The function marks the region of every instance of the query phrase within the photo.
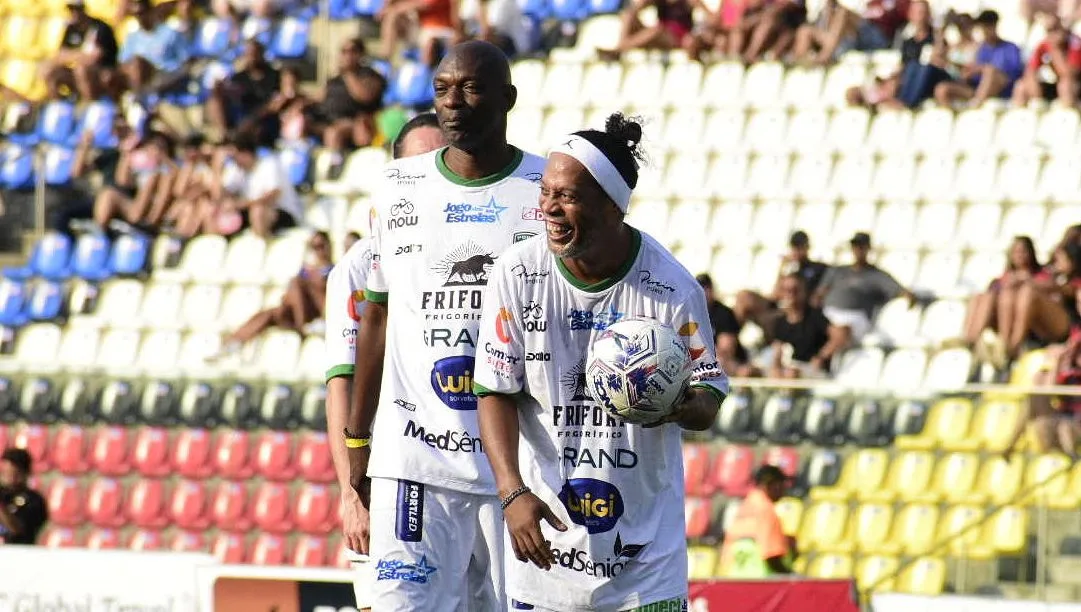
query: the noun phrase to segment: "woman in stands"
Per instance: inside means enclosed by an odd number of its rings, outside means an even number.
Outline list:
[[[986,291],[970,298],[964,329],[964,338],[970,347],[978,346],[989,354],[991,348],[979,343],[985,330],[989,329],[999,331],[1001,339],[1006,340],[1011,332],[1013,320],[1012,313],[1016,294],[1019,288],[1035,278],[1044,274],[1037,258],[1036,250],[1032,239],[1027,236],[1019,236],[1014,238],[1007,252],[1007,264],[1004,273],[992,282]],[[1004,362],[1006,357],[1001,355],[1002,351],[998,350],[999,355],[987,355],[987,361]]]
[[[1050,273],[1046,271],[1036,275],[1030,281],[1018,284],[1012,296],[1005,292],[1000,299],[999,334],[1006,346],[1007,357],[1017,359],[1030,336],[1041,343],[1056,343],[1066,341],[1072,324],[1077,321],[1076,301],[1078,292],[1081,288],[1081,245],[1072,243],[1059,246],[1054,253]]]

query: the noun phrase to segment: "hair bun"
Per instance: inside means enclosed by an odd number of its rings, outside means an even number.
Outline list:
[[[643,137],[643,132],[641,124],[637,121],[633,119],[625,117],[622,113],[617,112],[610,115],[605,122],[605,132],[614,137],[627,146],[632,152],[636,150]]]

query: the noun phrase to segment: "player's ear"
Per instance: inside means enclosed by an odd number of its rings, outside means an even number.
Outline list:
[[[517,100],[517,88],[512,84],[507,84],[504,89],[505,109],[508,112],[514,108]]]

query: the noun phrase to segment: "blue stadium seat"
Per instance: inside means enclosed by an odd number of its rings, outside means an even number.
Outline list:
[[[362,17],[374,17],[382,8],[384,4],[384,0],[355,0],[353,7],[354,15]]]
[[[622,3],[622,0],[588,0],[588,10],[590,15],[594,15],[616,13],[620,11]]]
[[[3,276],[15,280],[26,280],[34,276],[39,276],[49,279],[59,279],[67,277],[68,264],[71,258],[72,242],[70,237],[62,233],[50,232],[45,235],[33,248],[27,265],[19,268],[5,268]]]
[[[49,321],[57,318],[60,314],[63,304],[64,289],[58,282],[44,281],[36,284],[30,295],[26,305],[25,314],[32,321]]]
[[[176,106],[186,107],[201,105],[206,102],[213,87],[216,82],[232,76],[234,72],[231,63],[222,61],[210,63],[204,67],[197,79],[190,79],[187,92],[168,94],[165,99]]]
[[[108,269],[112,275],[121,276],[130,276],[142,273],[146,268],[150,250],[150,239],[143,234],[123,234],[115,239],[109,258]]]
[[[551,5],[549,0],[525,0],[520,5],[523,14],[536,20],[542,21],[548,18],[552,12]]]
[[[74,156],[74,150],[61,146],[51,146],[46,150],[44,173],[46,184],[53,186],[60,186],[69,184],[72,179]]]
[[[304,182],[307,177],[310,161],[310,153],[307,149],[297,146],[284,147],[279,153],[279,157],[282,165],[285,169],[293,186],[298,186]]]
[[[357,15],[354,9],[354,0],[329,0],[328,13],[329,20],[340,21],[354,19]]]
[[[110,241],[106,235],[96,232],[92,232],[81,235],[76,242],[70,268],[72,275],[90,281],[101,281],[110,277],[111,272],[108,266],[110,251]]]
[[[113,122],[117,112],[117,106],[109,100],[99,100],[90,102],[78,117],[76,126],[65,144],[69,147],[74,148],[79,144],[82,134],[88,131],[94,133],[93,146],[97,148],[115,148],[117,139],[113,133]]]
[[[392,65],[387,61],[379,59],[372,59],[370,62],[370,67],[378,72],[389,81],[392,74]]]
[[[429,68],[419,63],[409,62],[403,64],[392,77],[390,87],[392,100],[407,107],[425,107],[431,105],[434,99],[434,92],[432,84],[432,74]]]
[[[268,18],[264,18],[253,16],[249,16],[244,22],[241,27],[241,40],[245,41],[254,39],[262,44],[265,48],[269,49],[271,45],[273,32],[273,21]],[[236,50],[239,52],[242,45],[238,45]]]
[[[589,14],[589,8],[588,0],[551,0],[552,18],[563,21],[580,21],[586,18]]]
[[[207,17],[202,20],[198,27],[192,49],[192,56],[198,58],[224,58],[230,50],[233,34],[231,23],[227,20],[216,17]]]
[[[305,57],[309,44],[311,21],[288,17],[280,21],[272,43],[269,49],[269,55],[275,59],[299,59]]]
[[[16,190],[29,189],[34,187],[34,153],[32,148],[15,144],[9,144],[0,155],[0,187]]]
[[[65,101],[51,101],[41,108],[34,131],[28,134],[13,133],[8,136],[9,141],[18,144],[30,146],[41,142],[58,143],[66,142],[71,136],[75,121],[75,109],[72,103]]]
[[[0,280],[0,326],[11,327],[18,327],[24,325],[28,319],[25,312],[26,300],[26,288],[23,282],[6,279]]]

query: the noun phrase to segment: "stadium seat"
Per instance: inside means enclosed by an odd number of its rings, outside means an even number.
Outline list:
[[[1070,488],[1072,460],[1059,453],[1045,453],[1030,460],[1026,467],[1023,486],[1024,497],[1015,502],[1026,505],[1046,506],[1052,509],[1067,510],[1076,508],[1078,504],[1077,492]]]
[[[891,463],[890,468],[882,487],[878,490],[865,493],[864,498],[870,501],[922,501],[929,498],[933,499],[933,493],[929,492],[931,477],[934,471],[935,459],[933,453],[926,451],[905,451],[896,455]]]
[[[211,463],[211,453],[212,445],[210,432],[202,429],[186,429],[178,432],[172,446],[171,463],[173,470],[183,477],[188,478],[200,479],[208,477],[214,472]]]
[[[775,507],[778,517],[781,521],[783,530],[786,535],[796,537],[801,522],[804,509],[804,504],[802,499],[795,497],[788,496],[781,499],[776,502]]]
[[[1000,554],[1017,554],[1027,549],[1028,537],[1028,515],[1024,509],[1018,506],[1012,505],[1003,507],[993,514],[986,522],[984,536],[985,541],[990,542],[996,551]]]
[[[254,467],[256,474],[270,480],[281,481],[288,481],[296,476],[296,466],[293,455],[293,441],[289,434],[282,432],[267,432],[256,441],[254,453]]]
[[[14,281],[7,278],[0,280],[0,326],[11,327],[20,327],[28,322],[29,318],[26,313],[27,292],[26,284],[20,281]]]
[[[898,298],[891,301],[881,308],[875,319],[875,327],[874,331],[875,339],[885,346],[912,346],[912,342],[916,338],[922,312],[920,308],[912,306],[906,299]]]
[[[137,472],[144,477],[160,477],[169,474],[172,469],[169,454],[169,435],[166,429],[155,427],[140,429],[136,435],[132,455],[132,463]]]
[[[899,561],[896,557],[882,556],[875,555],[861,558],[857,563],[855,573],[857,584],[861,591],[876,592],[890,592],[894,590],[897,571],[899,567]]]
[[[754,451],[750,447],[730,445],[722,448],[717,454],[710,469],[709,480],[709,489],[732,497],[743,497],[753,484],[751,478],[755,463]]]
[[[176,531],[170,539],[167,545],[168,550],[175,552],[206,552],[207,547],[204,533],[199,531]]]
[[[155,529],[163,527],[168,524],[168,518],[166,510],[166,494],[164,481],[155,479],[139,480],[130,489],[125,506],[125,514],[138,527]]]
[[[119,481],[109,478],[100,478],[92,481],[87,492],[86,501],[86,509],[87,517],[93,525],[100,527],[116,528],[125,524],[126,520],[123,514],[123,507],[124,491]]]
[[[336,478],[328,441],[327,434],[316,431],[302,433],[297,444],[296,461],[299,477],[308,482],[323,483],[329,483],[334,482]]]
[[[870,397],[860,397],[855,400],[851,406],[845,427],[845,437],[859,446],[886,446],[890,441],[891,435],[890,426],[891,414],[881,401]]]
[[[946,564],[943,559],[935,557],[924,557],[916,560],[902,569],[896,580],[895,586],[898,592],[909,594],[927,596],[938,596],[943,592],[946,581]]]
[[[164,537],[162,532],[154,529],[138,529],[131,535],[127,546],[129,550],[136,551],[158,551],[164,549]]]
[[[220,433],[215,442],[215,449],[213,455],[213,462],[215,473],[219,476],[232,479],[239,478],[249,478],[253,472],[249,457],[250,442],[248,432],[231,430]]]
[[[998,453],[1005,450],[1011,439],[1018,419],[1022,418],[1022,406],[1015,400],[1000,399],[984,401],[976,410],[969,434],[964,445],[969,448],[978,449],[993,453]]]
[[[891,529],[894,518],[894,512],[891,505],[878,503],[864,503],[859,506],[852,515],[848,525],[848,533],[843,541],[835,543],[827,549],[831,552],[839,552],[844,553],[857,552],[861,554],[896,554],[897,547],[889,541]]]
[[[685,534],[687,538],[693,540],[705,537],[710,531],[713,518],[713,509],[711,497],[687,497],[684,502],[685,522]]]
[[[844,430],[845,416],[837,402],[834,398],[819,396],[811,398],[804,415],[803,430],[804,436],[814,442],[821,445],[833,445],[842,443],[845,439]]]
[[[845,547],[845,538],[849,512],[847,505],[835,502],[824,501],[814,503],[805,509],[797,541],[802,550],[820,550],[827,551]]]
[[[245,562],[245,544],[243,535],[236,533],[226,532],[222,531],[217,533],[210,546],[210,551],[220,562],[228,564],[239,564]]]
[[[925,376],[927,361],[927,353],[921,349],[899,349],[891,352],[883,364],[878,386],[882,390],[892,391],[899,394],[907,392],[911,393],[913,389],[918,389]]]
[[[309,535],[303,535],[298,538],[294,546],[292,555],[291,564],[298,567],[322,567],[327,565],[329,558],[329,544],[326,538]]]
[[[797,442],[801,436],[801,428],[803,417],[802,403],[792,394],[780,391],[770,396],[763,409],[761,424],[761,431],[771,442],[784,444]]]
[[[110,273],[115,276],[129,276],[141,274],[145,270],[149,258],[150,240],[146,236],[139,234],[120,234],[112,246],[107,266]]]
[[[805,574],[811,578],[822,579],[847,579],[853,575],[854,567],[853,558],[849,555],[829,553],[815,555],[807,565]]]
[[[64,234],[53,232],[48,232],[34,245],[26,266],[17,268],[4,268],[3,274],[7,278],[15,280],[26,280],[34,276],[41,276],[48,279],[60,279],[66,277],[66,271],[71,255],[72,242],[70,238]]]
[[[89,281],[96,282],[104,280],[111,275],[108,265],[108,260],[110,252],[110,241],[104,234],[94,233],[88,233],[80,236],[76,241],[70,266],[71,274],[78,277]]]
[[[287,543],[283,536],[267,533],[261,533],[256,537],[246,561],[255,565],[268,565],[273,566],[286,564],[287,558]]]
[[[27,450],[31,457],[35,474],[49,471],[52,466],[52,461],[49,455],[50,446],[49,441],[50,437],[48,428],[44,425],[34,424],[23,424],[15,433],[12,446]]]
[[[337,504],[337,498],[326,485],[316,484],[304,484],[296,494],[296,500],[291,513],[296,519],[296,527],[304,533],[318,535],[326,535],[333,527],[335,523],[335,508]]]
[[[254,235],[244,234],[230,242],[224,261],[226,277],[232,283],[261,283],[265,281],[263,274],[263,267],[267,246],[266,241]]]
[[[84,497],[84,492],[77,479],[66,477],[54,479],[45,493],[49,514],[49,520],[53,523],[64,526],[81,526],[85,520]]]
[[[215,491],[210,511],[212,520],[215,526],[220,529],[238,531],[246,530],[252,524],[249,518],[247,489],[242,483],[231,481],[221,481]]]
[[[79,540],[77,532],[70,528],[66,527],[50,527],[38,538],[41,545],[47,548],[71,548],[79,545]]]
[[[919,333],[920,337],[932,346],[938,346],[948,341],[959,337],[963,328],[966,307],[963,302],[956,300],[937,300],[931,304],[924,310],[923,317]]]
[[[867,498],[879,490],[885,481],[889,466],[889,453],[882,449],[862,449],[848,457],[840,471],[840,475],[832,486],[817,486],[812,489],[810,494],[812,500],[846,500],[852,497]],[[808,467],[815,464],[814,457]],[[831,467],[836,459],[828,463]],[[822,459],[829,459],[828,454]]]
[[[976,453],[952,452],[940,458],[937,463],[931,481],[928,499],[934,499],[943,500],[948,503],[962,503],[970,499],[976,485],[976,479],[980,465],[979,457]]]
[[[293,17],[285,17],[279,21],[269,48],[270,56],[277,60],[292,60],[303,59],[306,55],[308,50],[311,24],[311,20]]]
[[[738,390],[733,390],[722,403],[715,425],[718,432],[729,440],[738,441],[750,441],[757,438],[756,416],[753,409],[753,399],[748,393]]]
[[[432,74],[430,69],[417,62],[408,62],[399,66],[390,79],[388,94],[391,100],[408,108],[418,108],[430,105],[434,97],[434,91],[432,87]]]
[[[835,381],[839,384],[851,388],[867,388],[881,380],[881,375],[884,359],[884,355],[881,350],[874,348],[851,349],[844,353],[836,373]]]
[[[791,447],[770,447],[763,455],[761,461],[761,465],[772,465],[779,468],[790,478],[796,479],[800,473],[801,463],[798,450]]]
[[[894,441],[898,448],[932,450],[940,447],[949,450],[974,450],[978,448],[978,441],[968,436],[973,414],[972,402],[963,398],[947,398],[937,402],[932,406],[923,430],[920,434],[913,436],[900,436]]]
[[[682,449],[684,472],[684,487],[686,495],[690,496],[711,494],[712,492],[708,477],[710,473],[711,461],[711,448],[706,444],[684,443]]]
[[[704,546],[690,546],[688,549],[689,565],[689,580],[709,580],[715,578],[715,573],[718,568],[718,551],[716,547]]]
[[[111,550],[121,548],[121,535],[118,530],[109,528],[94,528],[88,535],[85,544],[86,548],[94,550]]]
[[[124,476],[131,470],[131,458],[129,454],[130,435],[127,429],[122,427],[102,427],[95,432],[90,448],[90,465],[94,472],[107,476]]]
[[[77,147],[84,134],[90,131],[93,135],[92,145],[96,148],[111,148],[116,146],[116,138],[113,132],[114,118],[118,111],[117,106],[111,101],[104,99],[88,103],[76,118],[76,124],[65,144],[69,148]]]
[[[285,533],[291,530],[294,524],[294,518],[291,513],[289,490],[285,484],[264,481],[254,493],[251,505],[251,518],[256,527],[264,531],[275,533]]]
[[[86,452],[87,451],[88,433],[81,427],[73,425],[61,425],[52,439],[50,455],[53,467],[63,475],[79,475],[85,473],[89,468]]]
[[[168,508],[167,515],[172,524],[183,529],[192,529],[199,530],[204,529],[209,525],[208,506],[207,494],[204,485],[200,482],[189,480],[182,480],[174,486]]]
[[[12,190],[28,190],[33,188],[35,180],[34,167],[34,153],[32,147],[9,144],[0,151],[0,187]]]
[[[64,305],[64,289],[59,283],[43,280],[34,284],[33,288],[28,297],[25,306],[25,314],[31,322],[49,321],[59,318]]]
[[[990,456],[984,460],[977,477],[975,490],[971,496],[971,502],[976,503],[990,503],[996,505],[1000,505],[1014,502],[1017,498],[1022,486],[1024,474],[1024,463],[1021,458],[1015,457],[1008,461],[999,456]]]

